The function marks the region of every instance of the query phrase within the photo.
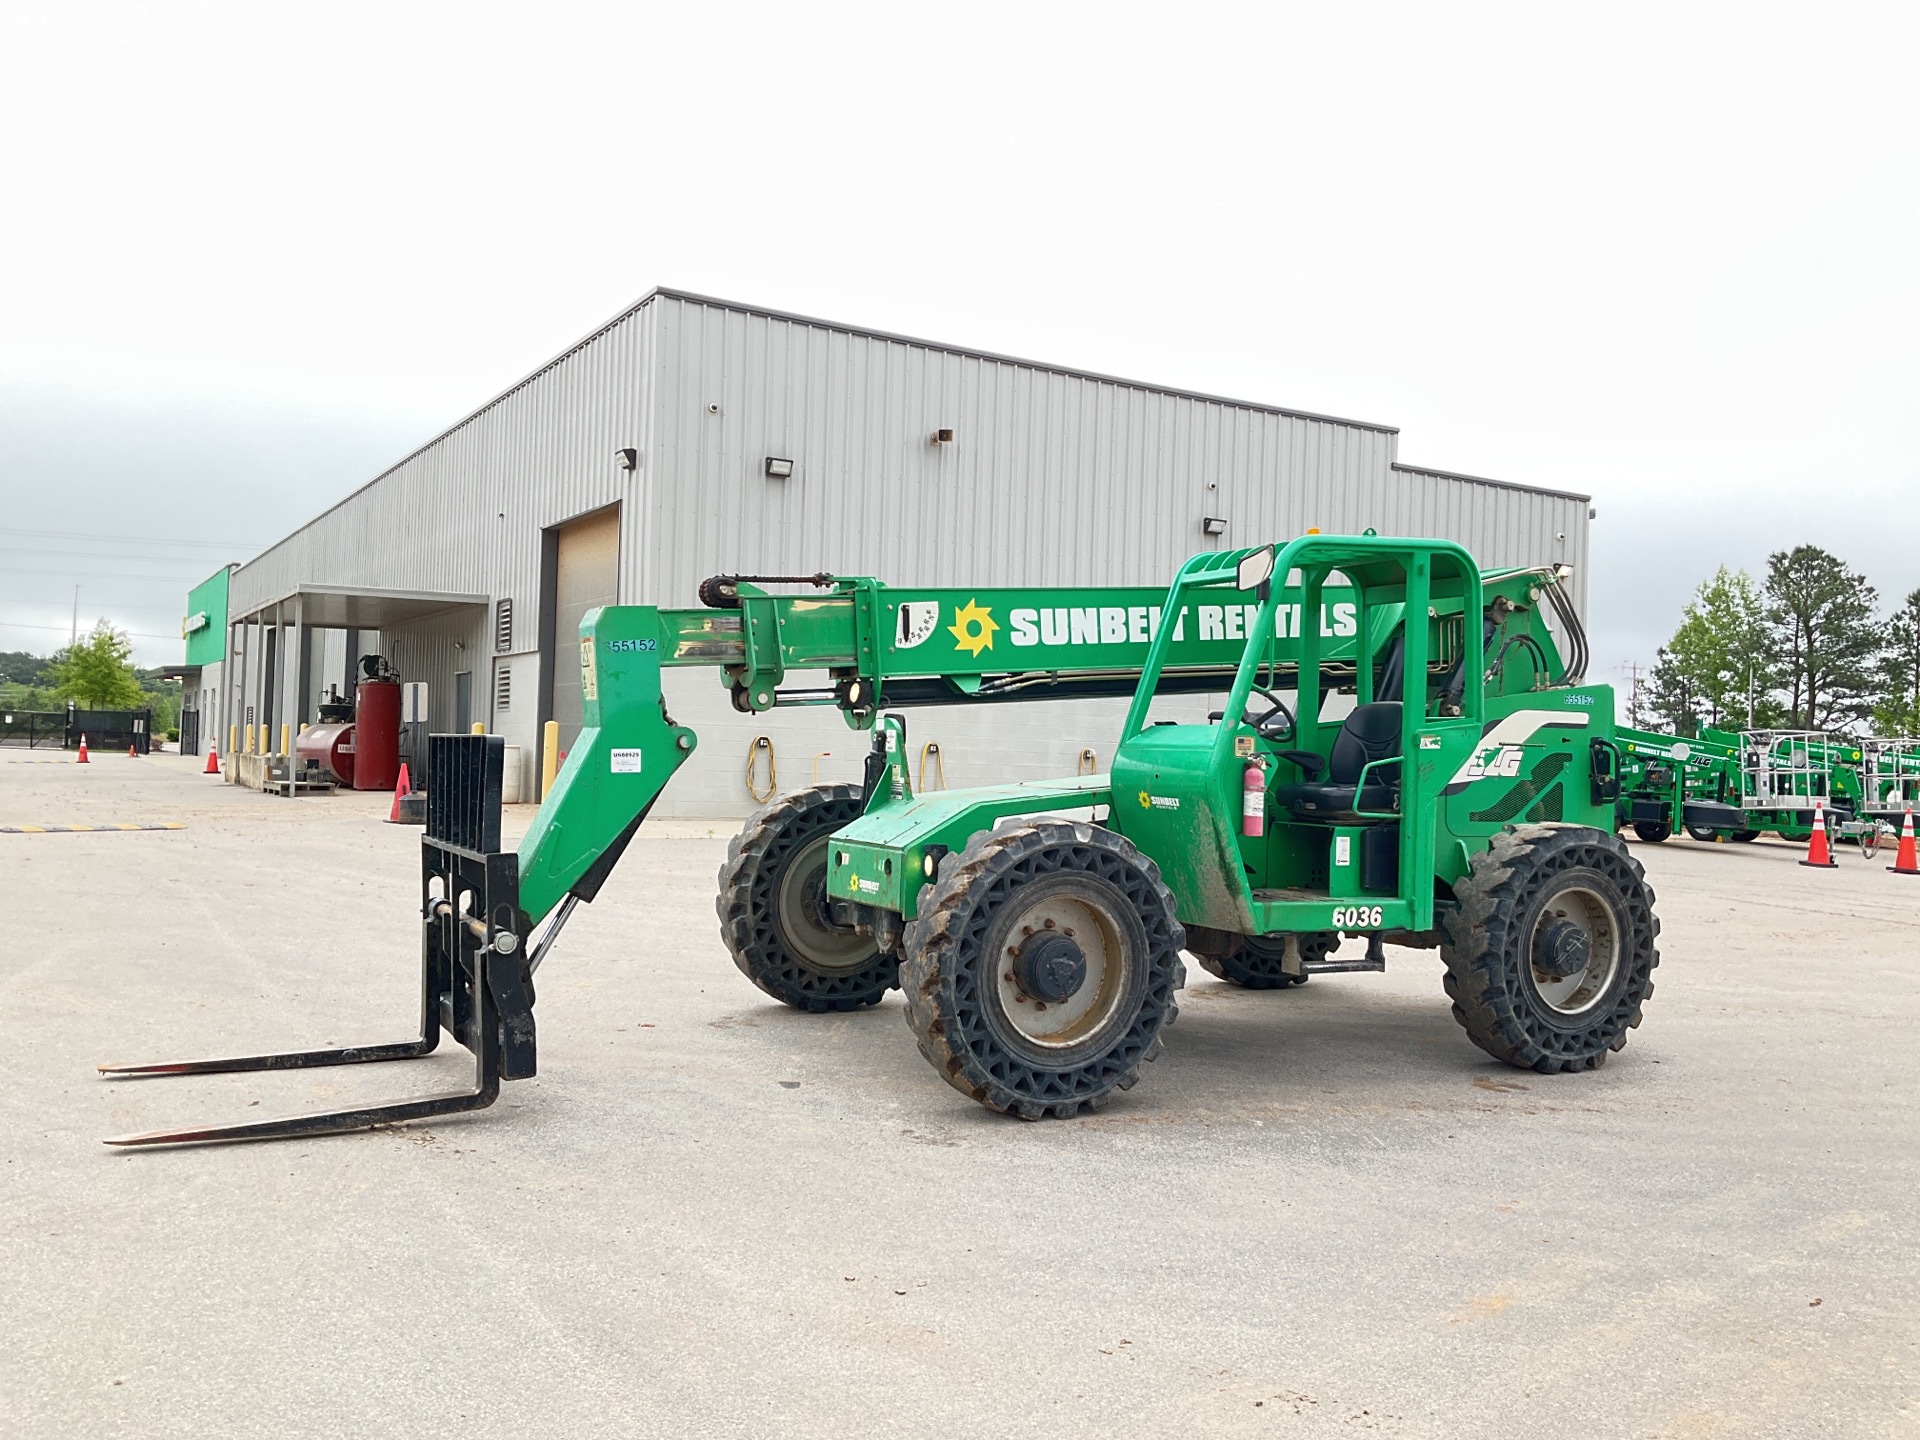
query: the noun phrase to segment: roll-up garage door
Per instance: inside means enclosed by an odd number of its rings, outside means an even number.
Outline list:
[[[569,751],[583,723],[578,637],[580,623],[588,609],[617,602],[619,543],[619,509],[616,505],[558,528],[556,553],[554,655],[547,658],[553,677],[552,718],[558,722],[561,752]]]

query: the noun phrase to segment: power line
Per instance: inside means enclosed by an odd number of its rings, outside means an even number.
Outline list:
[[[186,538],[109,536],[76,532],[60,532],[17,529],[8,529],[0,534],[27,537],[153,545],[158,544],[242,550],[257,550],[265,547],[259,542],[238,542],[219,540],[206,540]]]
[[[0,628],[24,628],[65,632],[69,627],[5,621],[0,621]],[[181,637],[176,634],[158,634],[151,632],[124,631],[124,633],[132,637],[179,641]]]
[[[91,588],[83,589],[86,609],[102,606],[110,609],[177,616],[183,613],[183,607],[176,604],[152,604],[129,602],[120,597],[102,598]],[[0,608],[54,608],[55,602],[43,596],[0,595]]]
[[[45,569],[9,566],[7,574],[35,575],[100,579],[141,581],[185,586],[191,588],[190,584],[173,575],[130,574],[121,571],[87,570],[68,568]],[[126,557],[133,560],[152,562],[158,557]]]
[[[206,557],[194,555],[168,555],[155,553],[118,555],[97,550],[74,550],[44,546],[36,541],[15,542],[0,538],[0,549],[11,546],[38,555],[63,555],[99,559],[119,559],[200,566],[206,564]]]

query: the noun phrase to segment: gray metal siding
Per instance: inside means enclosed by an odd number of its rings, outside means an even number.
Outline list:
[[[1394,525],[1376,525],[1381,532],[1455,539],[1468,548],[1483,569],[1565,563],[1575,567],[1571,590],[1577,613],[1586,616],[1590,525],[1588,497],[1509,486],[1406,465],[1395,465],[1393,478],[1399,495],[1391,508]]]
[[[712,573],[869,573],[903,585],[1163,583],[1191,552],[1321,529],[1443,535],[1464,542],[1486,566],[1569,561],[1585,604],[1586,500],[1396,465],[1394,430],[1164,389],[658,291],[234,574],[234,613],[306,582],[481,593],[515,600],[514,703],[495,730],[537,752],[539,581],[542,530],[621,500],[620,595],[623,602],[691,606],[697,581]],[[737,715],[714,671],[670,672],[668,702],[702,743],[654,813],[717,816],[746,811],[745,754],[755,734],[775,739],[785,784],[808,783],[818,752],[822,777],[856,778],[865,741],[829,710]],[[953,784],[1071,772],[1082,747],[1108,761],[1123,707],[1116,702],[917,711],[912,739],[940,741]],[[490,613],[383,637],[402,674],[433,686],[435,724],[451,724],[453,673],[472,669],[477,716],[487,714],[494,670]],[[765,478],[766,456],[795,461],[791,480]],[[1167,716],[1204,713],[1205,696],[1168,704]],[[635,472],[618,469],[613,451],[629,445],[640,453]],[[1204,515],[1228,520],[1224,538],[1202,535]],[[927,443],[942,425],[957,431],[954,445]],[[559,636],[558,663],[573,664],[573,649]]]
[[[651,310],[642,306],[559,358],[238,570],[231,581],[235,615],[306,582],[481,594],[514,599],[516,650],[529,648],[537,634],[542,530],[623,499],[623,553],[642,545],[644,469],[626,472],[614,463],[614,451],[629,445],[646,451],[651,413],[649,382],[654,370]],[[474,673],[476,718],[489,714],[492,643],[492,604],[483,618],[399,631],[386,637],[386,652],[405,677],[431,685],[434,725],[451,725],[453,674],[469,668]],[[499,727],[513,743],[536,746],[538,678],[533,658],[520,655],[515,662],[515,702]]]
[[[1317,523],[1330,529],[1352,508],[1345,499],[1379,486],[1393,459],[1393,432],[1210,401],[669,296],[656,297],[660,343],[655,443],[647,458],[655,535],[649,550],[628,552],[630,595],[661,604],[683,604],[701,577],[722,571],[870,573],[914,584],[1119,583],[1158,580],[1194,551]],[[1209,513],[1236,520],[1222,542],[1203,537],[1200,520]],[[765,478],[768,455],[795,461],[792,479]],[[955,428],[953,445],[930,445],[936,427]]]

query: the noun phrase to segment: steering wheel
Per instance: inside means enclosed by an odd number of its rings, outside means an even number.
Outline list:
[[[1255,685],[1253,690],[1271,703],[1271,707],[1260,716],[1248,722],[1262,738],[1277,739],[1292,734],[1296,725],[1295,715],[1278,694],[1266,688]],[[1275,719],[1284,720],[1284,728],[1278,728],[1274,726]]]

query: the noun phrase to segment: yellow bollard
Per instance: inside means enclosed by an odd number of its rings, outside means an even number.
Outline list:
[[[254,727],[253,723],[248,723],[245,732],[245,753],[250,755],[254,753]]]
[[[542,744],[542,767],[541,798],[543,803],[556,780],[558,768],[558,743],[559,729],[557,721],[548,720],[543,727]]]
[[[280,749],[279,753],[283,757],[289,756],[291,752],[291,728],[289,724],[283,722],[281,726]]]
[[[238,735],[238,726],[230,724],[226,752],[229,757],[237,753]]]
[[[469,728],[472,735],[484,735],[486,732],[486,727],[484,722],[474,721]]]
[[[299,722],[298,731],[301,734],[305,734],[309,727],[309,722],[303,722]]]

